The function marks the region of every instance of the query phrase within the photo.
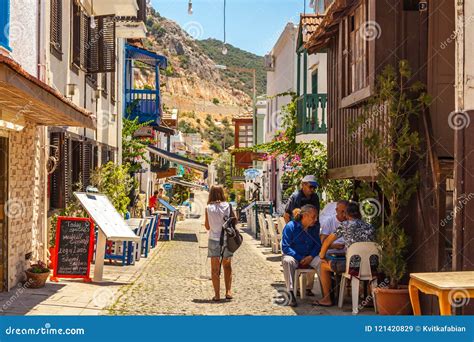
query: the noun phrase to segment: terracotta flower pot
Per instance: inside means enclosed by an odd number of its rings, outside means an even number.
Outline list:
[[[45,286],[45,283],[48,278],[50,274],[50,272],[39,273],[35,273],[31,272],[28,270],[25,271],[27,277],[25,285],[25,287],[30,288],[41,288]]]
[[[412,315],[412,308],[409,295],[408,289],[406,286],[402,286],[398,289],[380,288],[375,288],[375,298],[377,310],[380,315]]]

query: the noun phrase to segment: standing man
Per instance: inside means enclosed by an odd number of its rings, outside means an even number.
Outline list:
[[[301,189],[293,193],[290,197],[287,204],[286,203],[284,218],[287,224],[293,217],[293,213],[294,209],[298,209],[302,207],[307,204],[313,205],[317,210],[319,214],[320,206],[319,198],[315,191],[318,186],[318,183],[313,175],[308,175],[303,178],[301,184]]]

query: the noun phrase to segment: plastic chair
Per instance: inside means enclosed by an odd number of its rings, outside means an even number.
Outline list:
[[[375,255],[380,256],[379,245],[373,242],[360,242],[352,244],[347,250],[346,255],[346,269],[341,278],[338,307],[342,309],[344,298],[344,292],[346,284],[346,279],[351,279],[352,305],[352,314],[358,314],[359,308],[359,289],[360,281],[369,281],[372,286],[372,298],[374,298],[374,290],[377,286],[377,276],[372,274],[370,263],[370,256]],[[359,256],[361,260],[360,262],[359,275],[358,277],[352,276],[349,273],[350,259],[351,261],[352,256]]]
[[[153,231],[155,223],[156,223],[156,216],[153,216],[153,217],[150,221],[146,227],[144,234],[141,240],[141,253],[146,259],[148,256],[149,251],[150,247],[151,237],[151,232]]]
[[[260,228],[260,236],[261,244],[264,246],[268,246],[269,244],[268,240],[269,240],[267,232],[266,223],[266,221],[263,213],[259,213],[258,215],[258,219]]]
[[[273,254],[274,253],[280,253],[280,244],[281,236],[278,232],[274,219],[271,215],[267,214],[264,216],[266,217],[267,225],[270,237],[270,240]]]
[[[307,268],[309,269],[296,269],[295,272],[293,288],[295,299],[297,296],[298,288],[300,293],[300,298],[303,299],[306,297],[306,291],[308,280],[307,276],[312,276],[313,278],[316,274],[316,270],[312,268]]]

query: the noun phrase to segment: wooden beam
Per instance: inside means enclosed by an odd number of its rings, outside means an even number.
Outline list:
[[[375,180],[377,177],[376,163],[370,163],[368,164],[362,164],[339,168],[329,169],[328,171],[328,175],[330,179],[347,179],[370,180]]]

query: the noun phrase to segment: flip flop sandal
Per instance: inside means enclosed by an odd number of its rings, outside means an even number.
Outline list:
[[[214,297],[212,299],[213,302],[219,302],[220,300],[220,298]]]
[[[232,300],[233,298],[234,297],[230,295],[226,295],[225,298],[229,300]]]

